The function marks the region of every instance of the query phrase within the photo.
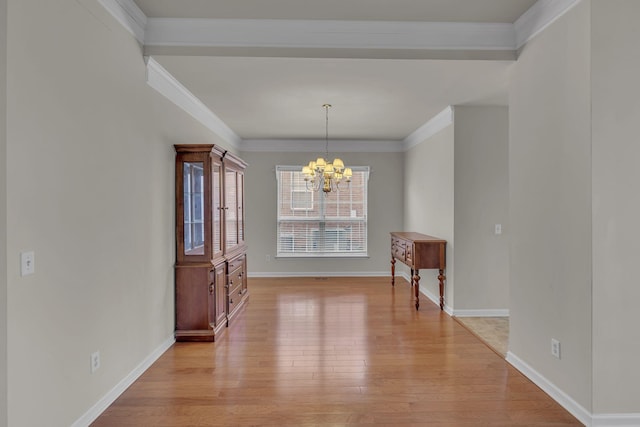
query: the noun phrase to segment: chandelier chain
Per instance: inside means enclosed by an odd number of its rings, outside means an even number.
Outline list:
[[[329,104],[324,104],[323,106],[325,109],[325,154],[328,160],[329,156],[329,150],[328,152],[329,140],[328,134],[329,118],[328,112],[331,107],[331,105]]]

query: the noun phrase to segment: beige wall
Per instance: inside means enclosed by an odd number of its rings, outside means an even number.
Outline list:
[[[508,108],[493,106],[456,106],[454,124],[454,240],[456,265],[455,274],[455,313],[464,315],[466,310],[471,314],[485,312],[505,312],[509,309],[508,202]],[[495,235],[495,224],[502,224],[503,234]]]
[[[510,94],[509,192],[510,204],[510,351],[588,411],[591,407],[591,229],[591,224],[590,43],[590,2],[580,3],[552,24],[524,47],[515,66]],[[550,350],[552,337],[561,341],[561,360],[552,357]]]
[[[460,314],[505,311],[509,308],[508,251],[508,107],[474,106],[455,106],[453,123],[405,153],[405,196],[404,229],[442,237],[448,241],[445,298],[446,307]],[[433,297],[438,295],[437,270],[424,270],[420,272],[422,291]],[[504,235],[494,236],[494,226],[498,223],[504,226]],[[399,271],[407,271],[406,267],[400,266]]]
[[[7,310],[7,285],[6,264],[7,260],[6,251],[6,211],[7,207],[6,202],[6,105],[6,51],[7,31],[6,0],[0,0],[0,273],[0,309],[0,427],[7,427]]]
[[[403,153],[338,153],[330,151],[331,155],[339,155],[347,165],[371,166],[368,199],[368,258],[342,259],[276,259],[276,242],[277,206],[276,201],[277,189],[275,165],[298,165],[305,164],[318,153],[291,152],[281,153],[248,151],[240,154],[249,165],[246,172],[245,184],[246,188],[245,212],[246,218],[246,240],[248,247],[248,272],[250,276],[305,275],[326,275],[326,273],[356,275],[390,275],[390,242],[389,231],[402,230],[403,196],[402,192],[403,174]]]
[[[417,232],[442,238],[447,240],[447,261],[445,293],[445,305],[450,308],[454,306],[454,192],[454,125],[449,125],[441,131],[419,144],[411,148],[404,153],[405,181],[404,200],[404,230]],[[419,272],[421,277],[420,286],[422,291],[433,297],[439,295],[437,274],[438,270],[423,270]],[[406,268],[400,265],[398,270],[407,272]]]
[[[592,0],[592,64],[593,194],[593,409],[593,413],[640,413],[640,370],[638,366],[640,351],[637,329],[640,319],[638,304],[640,293],[637,274],[638,256],[640,252],[640,199],[638,195],[640,148],[638,126],[640,119],[640,83],[639,27],[640,3],[636,0]]]
[[[69,426],[157,349],[171,339],[174,330],[173,289],[174,237],[174,143],[219,142],[201,125],[145,84],[145,66],[139,45],[94,1],[9,0],[7,179],[7,260],[9,426]],[[35,275],[20,277],[19,252],[35,250]],[[102,366],[93,376],[89,368],[90,353],[100,350]]]

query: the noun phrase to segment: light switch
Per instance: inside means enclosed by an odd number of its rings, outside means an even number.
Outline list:
[[[29,251],[25,252],[21,252],[21,276],[24,276],[32,274],[35,272],[35,256],[33,251]]]
[[[495,229],[494,231],[495,235],[499,235],[502,234],[502,228],[501,224],[495,224]]]

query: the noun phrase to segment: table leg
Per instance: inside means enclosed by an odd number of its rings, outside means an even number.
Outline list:
[[[444,276],[444,271],[443,269],[439,269],[439,273],[438,277],[439,283],[440,303],[440,307],[442,311],[444,307],[444,281],[446,278],[445,274]]]
[[[391,283],[393,287],[395,283],[395,266],[396,260],[392,256],[391,261]]]
[[[416,269],[414,275],[412,269],[413,283],[413,284],[415,288],[415,306],[417,311],[419,308],[419,284],[420,278],[418,269]]]

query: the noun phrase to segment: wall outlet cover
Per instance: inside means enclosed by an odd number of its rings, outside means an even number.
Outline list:
[[[35,270],[35,255],[33,251],[26,251],[21,253],[21,276],[24,276],[34,274]]]

